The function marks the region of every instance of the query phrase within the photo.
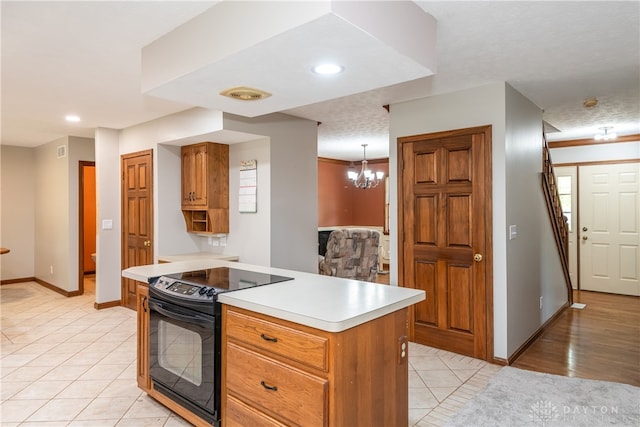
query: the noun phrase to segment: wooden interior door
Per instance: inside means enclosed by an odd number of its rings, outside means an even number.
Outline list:
[[[122,231],[123,235],[122,268],[125,269],[133,266],[153,264],[153,198],[152,149],[140,152],[128,154],[121,156],[122,176]],[[136,310],[136,281],[122,277],[121,305]]]
[[[640,296],[640,163],[624,163],[579,166],[579,178],[580,288],[586,290]]]
[[[399,223],[400,285],[425,290],[426,300],[412,306],[411,337],[415,342],[482,359],[493,357],[493,344],[490,313],[492,287],[490,282],[491,264],[491,126],[400,138],[398,139],[401,176],[399,190]]]

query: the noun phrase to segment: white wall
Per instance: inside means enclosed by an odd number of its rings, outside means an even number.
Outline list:
[[[35,148],[35,218],[34,227],[35,239],[34,272],[35,277],[66,291],[78,291],[79,239],[79,160],[94,161],[94,143],[92,138],[64,137]],[[66,156],[58,158],[58,147],[65,147]]]
[[[507,320],[508,342],[507,354],[511,355],[548,319],[567,302],[568,298],[561,265],[541,187],[542,155],[542,111],[535,105],[507,84],[506,89],[506,122],[505,145],[506,171],[506,213],[507,227],[513,225],[517,226],[517,238],[507,241]],[[540,309],[540,297],[544,299]]]
[[[155,248],[154,253],[155,260],[162,255],[172,255],[199,252],[201,248],[202,237],[186,232],[186,225],[181,209],[181,148],[177,146],[158,144],[154,153],[154,216],[155,220],[154,229]]]
[[[187,110],[126,128],[121,131],[120,144],[120,154],[126,154],[153,148],[158,144],[169,143],[177,146],[176,141],[190,139],[192,143],[207,141],[208,134],[222,129],[222,112],[201,108],[192,108]]]
[[[1,163],[0,168],[0,216],[1,220],[0,233],[0,246],[11,249],[9,253],[0,256],[0,280],[8,280],[34,277],[34,267],[35,235],[34,231],[35,217],[36,161],[35,163],[35,149],[1,145],[0,150]]]
[[[121,184],[119,146],[119,131],[114,129],[98,128],[95,133],[96,190],[97,216],[96,267],[96,303],[105,303],[120,300],[121,288],[121,214],[120,202]],[[112,220],[113,229],[102,229],[103,220]]]
[[[622,143],[594,144],[595,145],[556,148],[550,150],[552,160],[554,164],[594,162],[609,160],[615,160],[640,159],[640,142],[624,142]]]
[[[397,239],[398,225],[397,212],[398,200],[397,189],[398,163],[397,141],[399,137],[488,125],[492,125],[492,141],[493,217],[494,337],[494,357],[507,358],[507,277],[506,254],[506,219],[505,148],[504,144],[506,115],[505,108],[505,83],[499,83],[471,89],[392,105],[390,109],[390,155],[389,159],[390,173],[390,244],[391,260],[398,260],[398,244]],[[398,266],[397,261],[390,266],[390,282],[397,285],[398,275]]]
[[[229,157],[230,165],[229,189],[230,229],[225,250],[229,254],[237,254],[243,263],[267,266],[271,266],[271,171],[270,142],[268,138],[264,138],[255,141],[231,145]],[[239,205],[238,200],[240,163],[244,160],[257,160],[257,213],[238,213]]]
[[[270,170],[271,174],[270,197],[271,219],[270,244],[271,266],[309,272],[317,272],[317,220],[318,216],[317,175],[317,122],[277,113],[250,119],[228,114],[224,115],[224,128],[256,135],[264,135],[270,137]]]
[[[71,290],[69,280],[70,274],[68,270],[69,260],[69,234],[70,230],[69,217],[69,168],[68,157],[57,158],[57,148],[64,146],[68,151],[68,138],[64,137],[36,148],[36,174],[35,209],[35,277],[67,291]]]

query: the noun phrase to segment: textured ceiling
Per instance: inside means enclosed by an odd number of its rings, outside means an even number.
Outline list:
[[[640,2],[569,1],[487,2],[415,2],[437,20],[437,73],[432,76],[314,104],[289,109],[284,112],[320,122],[318,150],[320,156],[356,160],[362,157],[362,143],[368,143],[367,154],[370,159],[388,156],[388,117],[383,105],[502,81],[506,81],[544,110],[543,118],[562,132],[548,135],[550,140],[591,137],[600,126],[614,126],[618,134],[640,134]],[[168,101],[141,94],[140,53],[143,47],[211,7],[215,2],[130,1],[126,2],[17,2],[2,1],[2,144],[36,146],[66,135],[92,136],[95,127],[123,128],[192,107],[189,103]],[[62,117],[72,112],[82,116],[82,123],[74,125],[66,124]],[[589,111],[582,107],[583,99],[594,96],[600,100],[599,105]]]

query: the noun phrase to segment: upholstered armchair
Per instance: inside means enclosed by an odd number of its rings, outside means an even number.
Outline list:
[[[366,281],[376,281],[378,265],[378,248],[380,240],[380,233],[376,230],[357,228],[347,228],[332,231],[327,242],[325,256],[319,260],[319,274]]]

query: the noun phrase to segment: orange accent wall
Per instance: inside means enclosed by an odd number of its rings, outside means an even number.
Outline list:
[[[83,267],[85,272],[92,272],[96,270],[95,262],[91,259],[91,254],[96,252],[96,189],[95,166],[83,166],[83,190],[84,242]]]
[[[347,172],[349,168],[349,162],[318,159],[318,226],[321,227],[354,225],[359,226],[384,226],[384,201],[385,193],[384,182],[375,188],[364,190],[355,188],[347,178]],[[378,163],[369,163],[370,169],[375,171],[381,170],[388,176],[388,161]],[[359,172],[360,162],[354,162]]]

